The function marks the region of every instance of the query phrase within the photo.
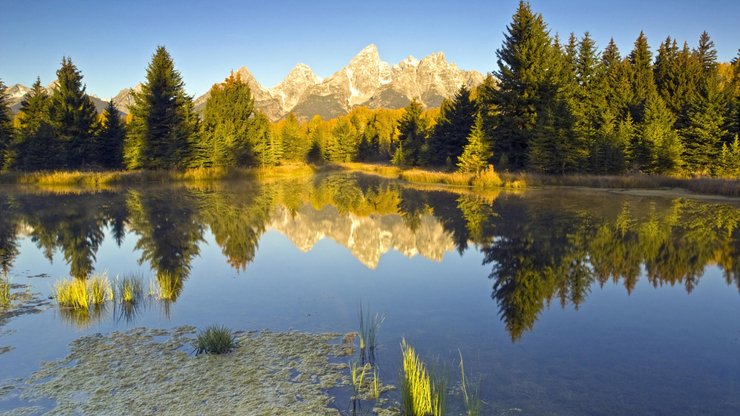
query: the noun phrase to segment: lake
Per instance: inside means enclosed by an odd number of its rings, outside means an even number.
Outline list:
[[[73,340],[89,334],[123,331],[135,327],[168,328],[220,324],[243,330],[346,332],[358,330],[360,307],[386,317],[378,333],[378,360],[383,378],[396,385],[400,368],[402,338],[414,346],[423,359],[447,365],[454,386],[462,353],[468,378],[479,379],[485,414],[560,415],[740,415],[740,208],[738,202],[622,192],[556,188],[506,192],[405,184],[361,174],[332,173],[303,178],[195,184],[156,185],[86,192],[78,190],[5,187],[0,195],[0,266],[18,291],[37,293],[35,302],[22,313],[0,313],[0,383],[27,378],[44,362],[65,357]],[[157,298],[132,311],[111,307],[89,314],[70,314],[48,299],[58,279],[102,273],[112,277],[138,273]],[[0,401],[0,410],[21,406],[23,401],[12,395]],[[460,414],[461,400],[458,390],[449,397],[451,414]],[[338,398],[336,406],[344,413],[348,405]]]

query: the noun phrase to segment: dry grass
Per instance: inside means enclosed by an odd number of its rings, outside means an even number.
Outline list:
[[[649,175],[615,175],[611,176],[591,175],[542,175],[526,173],[514,175],[509,174],[504,177],[510,180],[515,177],[525,180],[527,184],[537,186],[566,186],[600,188],[645,189],[682,189],[699,194],[716,195],[731,197],[740,197],[740,179],[701,177],[680,177]]]

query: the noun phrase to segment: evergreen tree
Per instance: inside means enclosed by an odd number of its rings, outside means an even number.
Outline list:
[[[633,142],[632,161],[635,168],[651,173],[662,173],[674,171],[681,166],[682,162],[681,158],[682,148],[677,132],[673,129],[675,118],[660,96],[655,91],[647,97],[645,102],[643,122],[639,125],[639,133]]]
[[[718,71],[717,54],[713,43],[706,32],[703,32],[699,40],[699,45],[694,54],[696,63],[699,69],[698,86],[697,91],[686,112],[685,125],[681,131],[684,148],[684,157],[690,171],[704,173],[711,171],[717,157],[721,149],[722,140],[727,136],[725,115],[727,107],[724,94],[721,89]]]
[[[725,143],[723,143],[720,155],[719,165],[716,172],[720,176],[736,178],[740,177],[740,143],[736,134],[730,146]]]
[[[78,168],[94,162],[94,150],[92,144],[96,133],[97,123],[97,114],[94,104],[85,91],[86,87],[82,82],[82,75],[70,58],[65,57],[57,73],[57,80],[52,92],[49,109],[50,117],[56,138],[59,142],[63,166],[69,168]]]
[[[13,129],[10,110],[9,106],[8,97],[4,83],[0,79],[0,170],[2,170],[6,159],[6,154],[10,148],[13,137]]]
[[[483,126],[482,117],[478,115],[474,124],[473,128],[467,138],[467,142],[457,164],[459,171],[464,172],[477,173],[485,169],[488,165],[489,161],[493,156],[490,144],[486,138],[484,133]]]
[[[102,123],[99,134],[96,139],[93,153],[98,163],[103,167],[109,169],[121,169],[123,166],[123,149],[125,137],[125,127],[121,115],[111,99],[102,116]]]
[[[647,38],[641,31],[634,44],[634,48],[629,57],[631,78],[632,94],[630,105],[631,114],[634,120],[641,122],[642,120],[647,97],[656,91],[653,72],[652,57]]]
[[[18,123],[19,127],[6,158],[7,168],[25,170],[36,170],[53,168],[61,162],[54,134],[49,117],[49,110],[50,100],[45,88],[41,84],[38,77],[30,91],[23,99],[18,117]]]
[[[248,166],[254,164],[254,148],[257,140],[254,130],[254,103],[249,85],[241,80],[239,75],[232,73],[223,83],[215,85],[212,89],[203,114],[204,139],[209,156],[209,164],[215,166],[231,167],[238,166]]]
[[[261,111],[256,111],[254,117],[253,128],[253,132],[255,143],[254,151],[257,164],[261,167],[273,166],[278,164],[282,158],[282,145],[274,139],[274,136],[271,131],[269,119]]]
[[[729,126],[728,130],[735,135],[740,135],[740,48],[738,51],[738,56],[732,61],[733,71],[733,78],[730,101],[730,107]]]
[[[687,127],[681,130],[684,147],[684,158],[691,172],[705,172],[709,171],[720,151],[723,137],[727,136],[727,132],[724,128],[725,124],[724,112],[726,108],[724,98],[720,91],[716,79],[702,81],[705,86],[704,91],[699,94],[687,112]]]
[[[607,104],[612,114],[616,115],[617,119],[622,120],[628,108],[629,103],[632,99],[632,93],[630,75],[629,62],[622,58],[617,46],[612,38],[602,54],[601,64],[603,72],[600,79],[600,87],[604,92]]]
[[[305,131],[294,114],[290,113],[284,123],[281,130],[281,138],[283,146],[283,157],[287,160],[304,161],[308,152],[310,145]]]
[[[422,148],[427,139],[427,123],[422,117],[423,107],[417,100],[413,100],[405,109],[404,114],[398,122],[399,140],[399,146],[402,150],[403,154],[402,159],[404,164],[412,166],[417,166],[423,161]]]
[[[337,162],[351,162],[355,160],[357,156],[358,146],[358,133],[355,127],[347,117],[341,117],[335,126],[332,130],[332,136],[328,150],[329,154],[329,160]]]
[[[523,168],[527,159],[529,144],[535,134],[538,108],[541,106],[543,85],[548,82],[549,72],[553,65],[551,41],[541,15],[533,13],[528,3],[520,1],[518,8],[507,28],[503,45],[496,53],[498,69],[494,74],[499,79],[499,88],[493,91],[489,105],[495,106],[496,115],[492,123],[495,127],[493,134],[493,151],[500,158],[504,158],[511,167]],[[488,110],[483,112],[486,117],[492,110]]]
[[[160,169],[185,168],[191,163],[191,149],[198,138],[198,119],[194,112],[192,98],[185,93],[182,78],[179,72],[175,70],[173,61],[164,46],[158,46],[147,69],[146,81],[142,86],[141,92],[134,94],[134,105],[130,108],[131,116],[125,149],[126,160],[128,168]]]
[[[669,106],[677,116],[677,120],[675,128],[680,131],[688,126],[688,112],[691,105],[698,99],[699,89],[699,85],[702,71],[701,66],[694,53],[685,41],[682,48],[679,52],[675,64],[674,71],[676,75],[675,85],[668,101]]]
[[[453,100],[447,100],[443,101],[437,121],[430,138],[430,163],[441,165],[449,158],[452,163],[456,163],[462,152],[475,121],[476,113],[476,104],[471,98],[471,92],[464,84],[457,92]]]

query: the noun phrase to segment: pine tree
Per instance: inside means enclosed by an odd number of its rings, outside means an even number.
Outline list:
[[[533,13],[528,3],[520,1],[518,8],[507,28],[503,45],[496,53],[498,69],[494,74],[499,79],[499,88],[492,92],[491,102],[486,105],[495,107],[495,119],[491,122],[495,127],[493,134],[493,151],[500,158],[505,158],[512,168],[524,168],[527,158],[529,144],[535,134],[538,107],[541,107],[543,85],[548,82],[549,72],[553,66],[551,40],[541,15]],[[484,117],[488,115],[492,110],[485,110]]]
[[[282,146],[275,143],[271,129],[269,119],[262,112],[256,111],[254,116],[253,129],[253,134],[255,143],[254,147],[254,151],[257,164],[261,167],[273,166],[278,164],[282,157]],[[274,147],[279,147],[279,150]]]
[[[13,138],[13,129],[9,104],[8,100],[9,100],[4,83],[0,79],[0,170],[2,170],[5,164],[6,155],[10,148]]]
[[[437,121],[430,137],[430,163],[441,165],[449,158],[452,163],[456,163],[462,152],[475,121],[476,113],[476,104],[471,98],[471,92],[464,84],[457,92],[453,100],[447,100],[443,101]]]
[[[740,143],[738,139],[738,135],[735,135],[734,139],[729,147],[726,143],[723,143],[720,155],[719,165],[716,170],[715,175],[727,177],[736,178],[740,177]]]
[[[18,117],[19,128],[6,157],[6,166],[11,169],[30,170],[48,169],[57,167],[62,161],[59,155],[58,144],[55,139],[49,115],[50,98],[38,77],[30,91],[23,99]]]
[[[359,140],[357,129],[350,121],[348,117],[340,117],[332,131],[329,149],[329,160],[337,162],[351,162],[356,160],[358,150]]]
[[[406,164],[412,166],[418,166],[423,160],[422,147],[425,143],[427,139],[427,123],[422,117],[423,107],[417,100],[413,100],[405,109],[404,114],[398,122],[399,142],[402,149],[403,155],[402,161]]]
[[[603,69],[600,81],[600,87],[604,92],[607,104],[617,119],[622,120],[628,108],[629,103],[632,99],[632,94],[629,62],[622,58],[617,46],[612,38],[602,54],[601,64]]]
[[[740,135],[740,48],[738,51],[738,56],[732,61],[733,69],[733,78],[730,101],[729,122],[729,126],[728,130],[735,135]]]
[[[198,138],[198,120],[193,108],[192,98],[185,93],[184,86],[180,73],[175,70],[173,61],[164,46],[158,46],[147,69],[146,81],[142,86],[141,92],[134,94],[134,105],[130,108],[131,116],[125,149],[125,155],[127,166],[134,169],[170,169],[187,167],[191,162],[191,150]]]
[[[254,130],[254,103],[249,85],[241,80],[239,75],[232,72],[224,82],[213,86],[203,114],[204,141],[209,155],[207,164],[226,167],[247,166],[254,164],[254,148],[256,144],[256,138]]]
[[[94,104],[85,91],[86,87],[82,82],[82,75],[70,58],[64,57],[57,73],[57,80],[52,92],[49,109],[50,117],[56,138],[59,142],[62,154],[63,166],[67,168],[77,168],[82,167],[94,161],[92,145],[97,126],[97,114]]]
[[[116,107],[111,99],[102,115],[102,123],[99,134],[96,139],[94,149],[95,160],[103,167],[109,169],[121,169],[123,166],[123,149],[125,137],[125,128],[120,111]]]
[[[476,118],[473,128],[467,138],[467,143],[464,147],[462,155],[460,156],[457,165],[460,172],[477,173],[485,169],[488,165],[490,160],[493,156],[490,144],[484,134],[482,118],[479,114]]]

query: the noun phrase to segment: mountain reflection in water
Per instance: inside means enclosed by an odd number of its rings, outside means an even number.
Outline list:
[[[719,265],[728,284],[740,287],[740,209],[731,203],[633,196],[612,193],[553,190],[477,194],[467,190],[403,185],[372,177],[350,174],[334,174],[311,178],[260,182],[244,181],[217,184],[139,187],[125,190],[88,193],[40,192],[17,189],[0,195],[0,269],[8,274],[19,252],[19,239],[27,237],[51,260],[56,250],[62,252],[71,276],[84,279],[95,271],[97,253],[107,233],[120,245],[127,239],[134,239],[139,262],[151,268],[162,299],[174,303],[185,289],[193,260],[198,256],[209,230],[232,269],[243,271],[254,261],[262,235],[269,229],[282,233],[299,249],[306,252],[326,237],[346,247],[357,260],[370,269],[376,268],[389,251],[441,261],[446,253],[478,249],[489,267],[493,298],[512,341],[533,328],[542,309],[554,301],[577,308],[586,301],[592,286],[614,280],[631,293],[642,275],[654,286],[682,285],[689,294],[699,282],[706,266]]]

